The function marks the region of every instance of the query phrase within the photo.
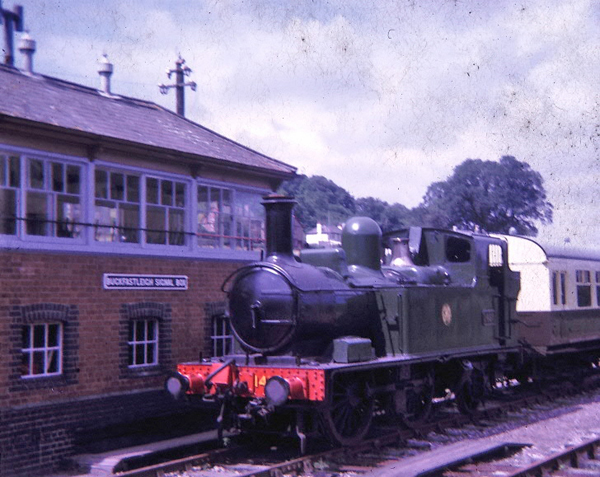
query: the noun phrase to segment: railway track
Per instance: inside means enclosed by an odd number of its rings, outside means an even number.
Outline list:
[[[423,455],[428,451],[470,439],[472,435],[501,423],[509,423],[517,417],[548,408],[549,401],[557,399],[555,392],[548,389],[541,393],[528,390],[510,390],[514,395],[505,394],[487,402],[483,407],[471,416],[466,416],[441,405],[433,421],[410,428],[378,424],[372,436],[357,446],[349,448],[336,448],[305,456],[299,456],[288,449],[283,456],[283,448],[265,449],[257,453],[244,446],[234,445],[163,463],[119,473],[120,477],[160,477],[172,475],[184,475],[189,477],[218,475],[224,477],[231,475],[238,477],[277,477],[284,475],[314,474],[316,469],[322,477],[342,472],[367,473],[371,476],[380,467],[399,465],[417,455]],[[450,473],[433,473],[424,475],[453,477],[459,476],[514,475],[505,473],[514,470],[500,464],[506,456],[523,448],[524,444],[516,442],[505,442],[499,444],[460,450],[461,459],[456,460],[457,450],[451,460],[443,456],[446,451],[440,450],[439,467]],[[515,476],[543,475],[532,468],[529,473],[514,473]],[[484,473],[491,470],[495,464],[502,474]],[[397,473],[403,476],[410,473]]]
[[[528,465],[517,468],[506,462],[503,452],[491,453],[484,455],[474,455],[465,457],[464,461],[439,469],[433,469],[427,472],[418,474],[422,477],[525,477],[555,477],[596,476],[600,475],[600,438],[595,438],[576,446],[572,447],[539,460]],[[399,468],[399,475],[410,477],[411,473]],[[510,452],[509,445],[504,452]]]

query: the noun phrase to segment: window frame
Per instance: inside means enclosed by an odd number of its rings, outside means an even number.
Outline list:
[[[27,373],[22,374],[22,379],[36,379],[63,375],[63,344],[64,340],[63,335],[63,324],[60,322],[45,322],[41,323],[22,324],[23,335],[23,339],[27,330],[29,346],[24,343],[21,351],[23,359],[22,363],[24,371],[24,361],[25,355],[28,355]],[[44,372],[33,372],[35,367],[35,355],[40,353],[43,355]],[[35,340],[36,328],[43,328],[43,339],[44,343],[40,346],[35,346]],[[56,336],[57,340],[57,345],[49,345],[50,327],[58,327]],[[52,352],[58,355],[56,362],[56,372],[48,372],[49,363],[53,360],[48,357]]]
[[[1,237],[9,242],[13,240],[20,244],[32,243],[37,244],[41,243],[48,244],[52,247],[58,244],[84,244],[86,231],[84,225],[76,226],[85,222],[88,199],[88,194],[86,185],[89,170],[87,161],[77,157],[23,148],[18,148],[2,145],[0,149],[0,155],[4,157],[14,157],[18,159],[19,167],[19,187],[6,187],[0,184],[0,188],[15,191],[16,226],[14,234],[0,234]],[[60,199],[78,197],[79,218],[72,223],[74,236],[58,236],[56,229],[63,223],[68,223],[58,219]],[[27,217],[29,194],[40,194],[44,196],[45,202],[46,217],[41,221],[46,231],[41,234],[29,233],[27,229],[29,221]],[[42,188],[32,187],[30,182],[31,172],[29,165],[31,161],[42,161],[44,173]],[[77,193],[68,192],[67,168],[76,166],[79,170],[79,184]],[[60,164],[63,168],[63,181],[64,189],[60,191],[53,190],[52,164]]]
[[[128,367],[131,369],[145,369],[159,365],[159,334],[160,324],[158,318],[154,317],[143,317],[130,320],[129,324],[130,330],[128,344]],[[143,362],[137,364],[138,349],[143,349]],[[138,326],[142,324],[143,332],[143,336],[138,340]],[[152,324],[153,330],[152,336],[149,336],[149,325]],[[149,359],[149,346],[153,347],[152,357]]]
[[[257,207],[263,197],[272,191],[268,188],[213,179],[152,169],[149,163],[147,168],[103,160],[55,153],[14,146],[1,145],[0,152],[4,157],[16,156],[20,171],[18,187],[1,187],[10,190],[9,198],[15,197],[15,205],[5,209],[10,220],[15,208],[16,212],[14,231],[10,221],[5,222],[4,230],[11,233],[0,235],[0,240],[7,249],[62,250],[67,243],[71,252],[119,254],[142,256],[175,256],[183,258],[198,258],[232,260],[257,260],[264,245],[264,231],[265,221],[264,212]],[[27,162],[29,158],[50,162],[60,162],[65,170],[68,165],[79,166],[78,216],[81,223],[81,229],[76,237],[61,237],[27,234],[25,217],[27,186]],[[101,170],[139,177],[140,201],[136,216],[142,233],[137,233],[140,237],[138,242],[96,240],[95,232],[96,196],[95,170]],[[183,239],[178,238],[167,245],[147,243],[143,233],[146,228],[146,197],[145,184],[147,176],[182,183],[184,187],[185,207],[180,209],[184,216],[175,214],[171,224],[177,224],[176,229],[178,235],[183,220]],[[243,209],[247,201],[250,206],[245,208],[258,216],[258,220],[239,215],[240,220],[231,219],[229,233],[230,239],[225,245],[212,248],[199,246],[197,238],[197,199],[198,185],[228,189],[231,197],[231,217],[235,217]],[[134,220],[128,220],[117,224],[126,226]],[[237,227],[242,233],[240,239],[236,240]],[[236,204],[243,197],[246,202]],[[250,198],[245,198],[245,194],[250,194]]]
[[[212,357],[221,357],[233,352],[234,346],[234,337],[228,316],[224,313],[213,314],[211,320],[211,345]]]
[[[578,269],[575,274],[576,280],[576,285],[577,307],[580,308],[589,308],[593,306],[592,296],[592,292],[591,271],[589,270]]]
[[[19,233],[19,222],[16,218],[20,217],[19,211],[20,203],[20,194],[22,186],[22,169],[21,158],[19,155],[8,152],[0,151],[0,185],[1,195],[4,200],[4,194],[12,192],[13,196],[14,206],[12,211],[4,210],[8,213],[5,217],[1,208],[0,211],[0,236],[17,236]],[[18,167],[16,181],[13,182],[11,172],[12,171],[11,164],[14,160]],[[2,233],[6,225],[7,229],[9,222],[12,222],[13,233]],[[4,205],[8,204],[3,200]]]
[[[567,305],[567,272],[564,270],[553,270],[551,279],[552,281],[552,305],[559,307],[563,307]]]
[[[27,238],[32,237],[40,237],[72,240],[81,237],[83,230],[80,224],[84,221],[85,216],[83,187],[85,176],[85,167],[81,164],[75,164],[70,161],[39,155],[21,155],[22,173],[24,177],[23,197],[24,221],[24,234]],[[45,218],[39,221],[45,229],[43,233],[34,233],[29,231],[31,221],[29,217],[31,205],[35,196],[44,196],[43,206],[45,210]],[[73,230],[68,230],[69,220],[60,220],[60,209],[61,199],[65,205],[71,203],[79,208],[79,216],[73,220]],[[77,192],[69,192],[68,168],[78,168],[78,183]],[[38,162],[42,164],[42,175],[40,188],[33,184],[33,165]],[[62,177],[56,182],[56,165],[60,166]],[[73,234],[72,236],[60,235],[61,224],[66,224],[64,233]],[[75,198],[79,201],[73,203],[68,200]],[[62,190],[57,190],[57,182]]]
[[[600,271],[594,271],[595,278],[596,294],[596,307],[600,307]]]
[[[79,370],[79,313],[77,305],[68,305],[53,303],[38,303],[29,305],[16,305],[11,308],[9,313],[13,324],[9,332],[10,356],[8,387],[8,392],[34,392],[51,387],[60,387],[78,384]],[[23,334],[24,327],[31,325],[40,325],[45,324],[61,324],[61,357],[60,373],[26,375],[23,371],[23,351],[24,347]]]
[[[119,338],[120,354],[119,363],[120,377],[124,379],[135,378],[143,378],[151,376],[159,376],[170,370],[172,363],[172,328],[172,311],[170,303],[150,302],[138,302],[134,303],[125,303],[120,306]],[[130,365],[130,331],[133,322],[147,320],[156,321],[155,328],[157,335],[157,343],[155,350],[157,360],[155,364],[137,365]]]
[[[143,246],[152,247],[170,248],[179,247],[187,248],[189,241],[187,229],[192,214],[190,196],[190,188],[193,183],[189,178],[178,177],[160,174],[159,172],[154,171],[147,173],[142,173],[144,183],[143,210],[144,231],[143,236]],[[163,221],[164,229],[151,229],[149,222],[149,208],[162,209],[165,211]],[[176,231],[170,230],[172,213],[183,211],[183,217],[182,224],[183,230]],[[149,189],[148,184],[149,180],[154,180],[158,181],[157,198],[157,203],[153,203],[148,200]],[[171,192],[172,199],[172,204],[163,204],[164,195],[163,184],[171,183],[172,187]],[[183,185],[184,189],[183,194],[184,206],[180,207],[176,205],[177,196],[176,187],[177,183]],[[148,239],[151,233],[160,233],[164,234],[164,243],[152,242]],[[170,243],[171,240],[182,240],[182,243]],[[181,237],[181,239],[174,239],[177,237]]]
[[[109,244],[118,244],[118,246],[140,246],[143,240],[142,235],[142,175],[140,172],[123,169],[119,167],[108,167],[100,164],[93,169],[93,188],[91,193],[92,199],[92,230],[94,243],[102,245]],[[137,207],[137,229],[133,229],[135,236],[135,240],[122,240],[123,234],[131,229],[126,222],[111,224],[97,224],[98,207],[103,207],[108,208],[107,205],[98,204],[98,202],[114,203],[115,207],[113,207],[117,212],[117,219],[121,219],[121,213],[127,210],[127,207]],[[112,180],[113,176],[123,176],[123,199],[112,197]],[[138,182],[138,198],[137,202],[129,199],[128,181],[130,177],[135,177]],[[110,233],[114,235],[117,231],[117,240],[99,240],[98,229],[109,228],[115,229]],[[100,172],[105,173],[106,197],[99,196],[97,188],[98,184],[98,175]]]
[[[470,263],[472,259],[474,249],[472,241],[465,238],[452,235],[446,235],[445,239],[444,250],[445,257],[444,258],[446,263],[459,264]]]
[[[196,207],[195,226],[197,237],[195,244],[198,250],[206,250],[217,249],[232,252],[252,252],[261,250],[265,242],[265,225],[266,219],[264,211],[261,209],[259,216],[255,217],[239,213],[238,209],[243,210],[245,203],[240,203],[240,196],[247,194],[257,196],[258,202],[262,201],[265,191],[239,185],[198,179],[195,188],[195,203]],[[218,231],[210,236],[210,229],[206,232],[201,231],[200,214],[208,218],[212,212],[218,217],[215,221]],[[217,211],[213,212],[210,207],[213,190],[218,190],[219,196],[219,205]],[[206,209],[200,210],[200,188],[206,188]],[[218,246],[204,245],[200,243],[202,234],[214,239]],[[229,211],[225,210],[223,206],[225,192],[229,193]],[[259,238],[251,233],[259,222]],[[227,232],[223,218],[227,218],[229,233]],[[248,234],[244,234],[243,229],[247,222]],[[238,231],[241,226],[242,234]]]

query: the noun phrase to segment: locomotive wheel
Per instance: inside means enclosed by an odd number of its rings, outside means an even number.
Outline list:
[[[463,380],[458,386],[455,392],[457,405],[459,409],[463,414],[470,415],[474,413],[482,402],[485,394],[485,377],[482,371],[478,369],[473,369],[469,377]]]
[[[369,385],[370,379],[368,375],[362,374],[344,373],[334,377],[331,392],[327,403],[327,407],[323,412],[323,420],[326,432],[335,442],[344,446],[355,445],[361,441],[369,430],[372,421],[374,400]]]
[[[414,427],[426,421],[430,416],[433,406],[433,399],[435,387],[435,379],[433,371],[429,371],[424,380],[422,386],[407,394],[406,413],[402,415],[402,419],[405,425],[409,427]]]

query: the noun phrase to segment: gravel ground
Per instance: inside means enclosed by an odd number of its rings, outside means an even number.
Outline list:
[[[485,439],[497,442],[507,442],[531,444],[520,452],[503,461],[518,468],[544,458],[568,448],[592,439],[600,437],[600,389],[591,393],[570,398],[559,398],[554,402],[550,402],[511,414],[508,422],[480,429],[468,430],[463,436],[451,439],[453,441],[468,439]]]
[[[485,448],[490,448],[497,444],[513,443],[527,445],[519,452],[502,460],[502,463],[518,469],[562,451],[568,448],[600,437],[600,390],[591,393],[569,398],[559,398],[551,402],[514,412],[490,422],[480,423],[485,425],[469,425],[456,429],[448,429],[442,434],[430,433],[425,440],[431,447],[431,452],[420,452],[416,449],[412,456],[400,462],[391,462],[364,475],[368,477],[404,477],[408,475],[417,475],[426,470],[454,459],[460,459],[468,456],[473,452],[480,452]]]

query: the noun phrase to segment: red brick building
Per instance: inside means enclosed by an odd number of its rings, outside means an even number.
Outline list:
[[[225,277],[242,263],[258,258],[263,238],[261,197],[292,176],[296,169],[247,148],[152,103],[111,93],[108,84],[100,91],[7,66],[0,66],[0,475],[39,475],[52,469],[95,436],[110,435],[110,429],[131,427],[187,410],[170,401],[163,389],[164,376],[177,362],[221,352],[230,344],[220,317],[224,304],[220,287]]]

